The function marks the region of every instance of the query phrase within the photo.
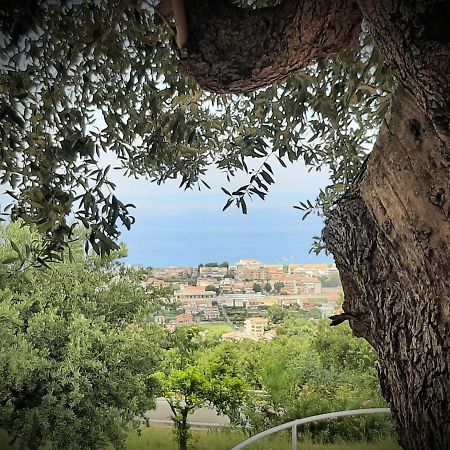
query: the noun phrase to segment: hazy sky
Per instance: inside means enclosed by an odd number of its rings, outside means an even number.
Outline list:
[[[278,167],[273,163],[275,181],[266,200],[262,202],[257,196],[248,206],[248,214],[244,215],[233,206],[222,213],[222,209],[228,197],[220,190],[222,186],[235,189],[247,182],[248,176],[242,175],[228,184],[224,175],[213,169],[206,178],[211,189],[184,191],[178,188],[178,181],[159,186],[148,181],[125,178],[117,173],[110,178],[117,184],[117,196],[125,203],[134,203],[136,222],[130,231],[125,230],[120,238],[128,247],[127,263],[156,267],[180,265],[196,266],[200,263],[227,261],[232,264],[243,258],[255,258],[266,263],[305,262],[331,262],[331,256],[308,254],[313,236],[319,234],[323,225],[318,216],[309,216],[305,221],[301,221],[302,213],[291,206],[301,201],[314,198],[320,188],[327,184],[327,173],[308,172],[300,162],[286,168]]]

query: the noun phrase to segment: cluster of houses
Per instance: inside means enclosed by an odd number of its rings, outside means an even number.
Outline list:
[[[171,286],[175,283],[187,284],[192,283],[198,286],[214,288],[224,294],[233,293],[254,293],[255,284],[260,285],[262,291],[267,293],[274,292],[288,294],[321,294],[321,288],[320,277],[337,274],[336,266],[325,264],[265,264],[253,259],[242,259],[235,265],[229,266],[224,263],[220,265],[201,265],[197,268],[187,267],[176,267],[153,269],[151,283],[163,287]]]
[[[286,307],[295,306],[304,311],[316,311],[324,318],[335,314],[338,308],[337,303],[340,297],[340,288],[323,288],[319,277],[328,276],[337,272],[336,267],[325,264],[305,264],[271,265],[261,263],[253,259],[243,259],[234,266],[209,264],[196,268],[182,267],[154,269],[147,284],[174,288],[173,298],[178,306],[179,315],[169,320],[165,315],[155,315],[154,321],[171,329],[184,325],[192,325],[196,323],[223,320],[223,310],[254,310],[245,320],[243,330],[226,333],[222,339],[265,339],[270,340],[275,336],[274,331],[268,329],[268,319],[264,317],[254,317],[259,311],[275,305]],[[257,283],[262,289],[254,289]]]
[[[200,267],[198,271],[197,281],[197,285],[204,286],[214,286],[224,293],[250,293],[254,291],[255,283],[260,284],[262,290],[266,290],[265,287],[269,285],[273,291],[276,285],[282,285],[282,292],[288,294],[311,293],[320,293],[321,287],[320,281],[317,277],[328,275],[333,272],[337,272],[335,267],[324,264],[291,264],[287,265],[277,264],[265,264],[253,259],[242,259],[235,266],[225,267]]]
[[[261,340],[273,340],[276,336],[276,329],[268,329],[269,323],[268,319],[264,317],[253,317],[245,320],[243,331],[233,331],[225,333],[221,336],[222,340],[233,340],[240,341],[246,339],[258,341]],[[174,320],[168,323],[165,322],[165,316],[159,315],[154,317],[156,323],[163,325],[169,330],[173,331],[177,326],[190,325],[194,325],[194,315],[184,313],[178,315]]]

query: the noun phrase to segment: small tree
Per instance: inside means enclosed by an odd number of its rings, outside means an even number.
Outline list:
[[[264,290],[266,293],[270,293],[271,292],[273,288],[271,284],[268,282],[266,282],[264,286]]]
[[[221,373],[211,370],[206,370],[193,366],[182,371],[174,369],[167,374],[161,373],[159,377],[161,382],[164,395],[169,404],[172,414],[175,438],[179,446],[179,450],[187,450],[189,440],[191,438],[190,425],[187,418],[196,410],[206,406],[213,406],[220,414],[234,414],[241,404],[246,394],[245,383],[240,377]]]
[[[254,283],[253,286],[253,291],[256,293],[258,293],[262,291],[262,288],[261,284],[257,283]]]
[[[174,425],[174,434],[180,450],[187,450],[191,435],[188,417],[196,410],[202,407],[211,406],[215,408],[218,413],[230,415],[230,419],[238,416],[237,411],[247,396],[247,384],[230,364],[202,364],[198,358],[200,354],[199,349],[200,345],[198,330],[191,328],[177,329],[171,337],[172,348],[168,349],[169,356],[166,360],[166,369],[158,375],[162,388],[162,392],[169,404],[172,414],[171,418]]]
[[[277,282],[274,284],[274,288],[277,293],[280,293],[281,291],[284,287],[285,286],[283,282]]]
[[[274,306],[270,306],[268,310],[268,317],[271,323],[276,324],[282,323],[284,320],[286,316],[286,312],[282,307],[275,305]]]

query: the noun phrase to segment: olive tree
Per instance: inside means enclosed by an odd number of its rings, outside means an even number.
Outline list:
[[[297,0],[240,2],[187,0],[175,15],[179,29],[175,32],[166,0],[156,12],[151,1],[119,0],[108,2],[54,2],[6,1],[0,14],[4,66],[0,81],[1,91],[2,181],[9,184],[9,216],[20,217],[40,230],[47,242],[36,258],[38,264],[56,258],[72,234],[66,218],[71,210],[89,231],[89,244],[99,253],[114,248],[118,222],[131,226],[130,207],[108,190],[108,168],[98,164],[102,152],[114,152],[129,175],[143,175],[156,182],[178,177],[183,188],[201,184],[206,167],[214,164],[231,176],[238,170],[249,171],[248,183],[226,193],[225,209],[234,203],[246,214],[248,197],[265,197],[274,179],[272,165],[302,159],[313,169],[325,166],[330,170],[331,184],[322,190],[315,201],[303,199],[298,206],[306,215],[317,210],[326,216],[326,228],[315,244],[317,251],[325,245],[334,255],[345,293],[344,312],[334,323],[348,319],[355,334],[364,337],[378,351],[381,387],[397,421],[401,445],[409,449],[445,449],[450,439],[448,328],[450,320],[448,270],[449,218],[449,94],[450,90],[449,5],[445,0]],[[93,121],[100,112],[106,126],[95,130]],[[249,157],[261,161],[257,170],[248,169]],[[163,25],[155,25],[155,16]]]

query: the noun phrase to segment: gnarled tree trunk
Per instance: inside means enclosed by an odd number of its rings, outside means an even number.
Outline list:
[[[365,169],[353,187],[341,201],[327,224],[324,235],[328,247],[333,253],[342,278],[345,294],[344,310],[356,335],[367,339],[378,352],[382,392],[390,404],[397,421],[400,443],[406,449],[448,449],[450,444],[450,282],[449,273],[450,223],[448,219],[450,208],[449,186],[450,150],[449,141],[438,137],[431,123],[417,107],[408,95],[404,91],[398,92],[392,106],[391,119],[383,125],[373,151]]]
[[[344,48],[349,45],[360,25],[360,11],[369,23],[374,38],[401,85],[395,95],[390,116],[383,125],[372,153],[352,188],[338,204],[324,231],[325,242],[334,255],[341,275],[345,294],[344,309],[355,334],[367,339],[377,351],[380,359],[380,379],[383,393],[390,404],[397,422],[401,446],[409,450],[441,450],[450,448],[450,222],[450,1],[443,0],[358,0],[359,8],[350,0],[287,0],[277,7],[256,11],[238,12],[223,1],[189,0],[187,4],[189,31],[187,54],[182,61],[182,66],[206,88],[221,92],[244,92],[281,80],[313,59]]]
[[[407,450],[450,449],[450,253],[450,26],[450,3],[442,1],[397,1],[361,0],[360,5],[365,16],[370,22],[373,35],[400,83],[400,87],[395,94],[390,114],[382,126],[374,149],[363,171],[346,197],[340,201],[324,232],[325,241],[334,256],[342,278],[345,295],[344,309],[350,318],[350,324],[356,335],[366,338],[378,352],[380,365],[380,380],[383,394],[390,404],[397,422],[399,442]]]

